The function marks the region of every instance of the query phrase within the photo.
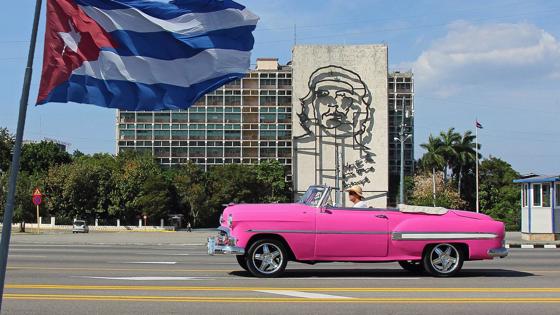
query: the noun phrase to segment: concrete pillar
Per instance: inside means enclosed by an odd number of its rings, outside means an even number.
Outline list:
[[[95,225],[97,228],[98,224],[98,220],[96,217],[95,221]]]
[[[120,219],[117,219],[117,227],[120,227]]]
[[[50,220],[51,218],[51,226],[54,227],[55,225],[55,217],[51,217]]]
[[[161,228],[165,227],[164,226],[164,220],[162,217],[161,222]]]
[[[140,217],[138,227],[142,227],[142,220]]]

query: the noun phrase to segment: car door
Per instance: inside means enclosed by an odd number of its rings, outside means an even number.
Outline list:
[[[316,218],[316,236],[315,255],[319,258],[347,258],[382,257],[387,256],[389,235],[388,230],[388,215],[383,211],[369,209],[341,208],[328,207],[326,208],[318,208]]]

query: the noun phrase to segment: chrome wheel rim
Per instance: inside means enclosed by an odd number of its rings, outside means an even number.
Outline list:
[[[252,257],[252,262],[256,269],[261,273],[266,274],[270,274],[274,273],[280,269],[284,260],[282,252],[279,247],[274,244],[270,243],[263,243],[258,246],[254,251]]]
[[[430,262],[433,269],[442,274],[447,274],[452,272],[458,268],[459,262],[459,252],[453,245],[449,244],[439,244],[432,249],[430,253]]]

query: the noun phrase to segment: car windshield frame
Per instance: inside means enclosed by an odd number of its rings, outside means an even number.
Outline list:
[[[330,188],[323,186],[310,186],[302,197],[298,200],[298,204],[299,203],[314,207],[322,207],[324,203],[326,198],[330,195]]]

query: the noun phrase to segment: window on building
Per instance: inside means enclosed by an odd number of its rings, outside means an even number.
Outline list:
[[[522,207],[527,207],[528,205],[528,198],[527,200],[528,194],[528,186],[527,184],[523,184],[522,189]]]
[[[541,184],[534,184],[532,185],[533,199],[533,206],[540,207],[541,207],[541,199],[542,195],[541,194],[542,188]]]
[[[544,184],[542,184],[542,207],[550,207],[551,205],[551,185],[548,183]]]
[[[197,114],[192,113],[191,115],[190,113],[190,121],[193,122],[204,122],[205,120],[205,114],[201,113],[195,113]]]
[[[560,183],[556,183],[555,186],[555,205],[558,207],[560,207]]]
[[[165,130],[157,130],[155,131],[154,132],[154,139],[159,140],[166,140],[170,138],[170,134],[169,131]]]

